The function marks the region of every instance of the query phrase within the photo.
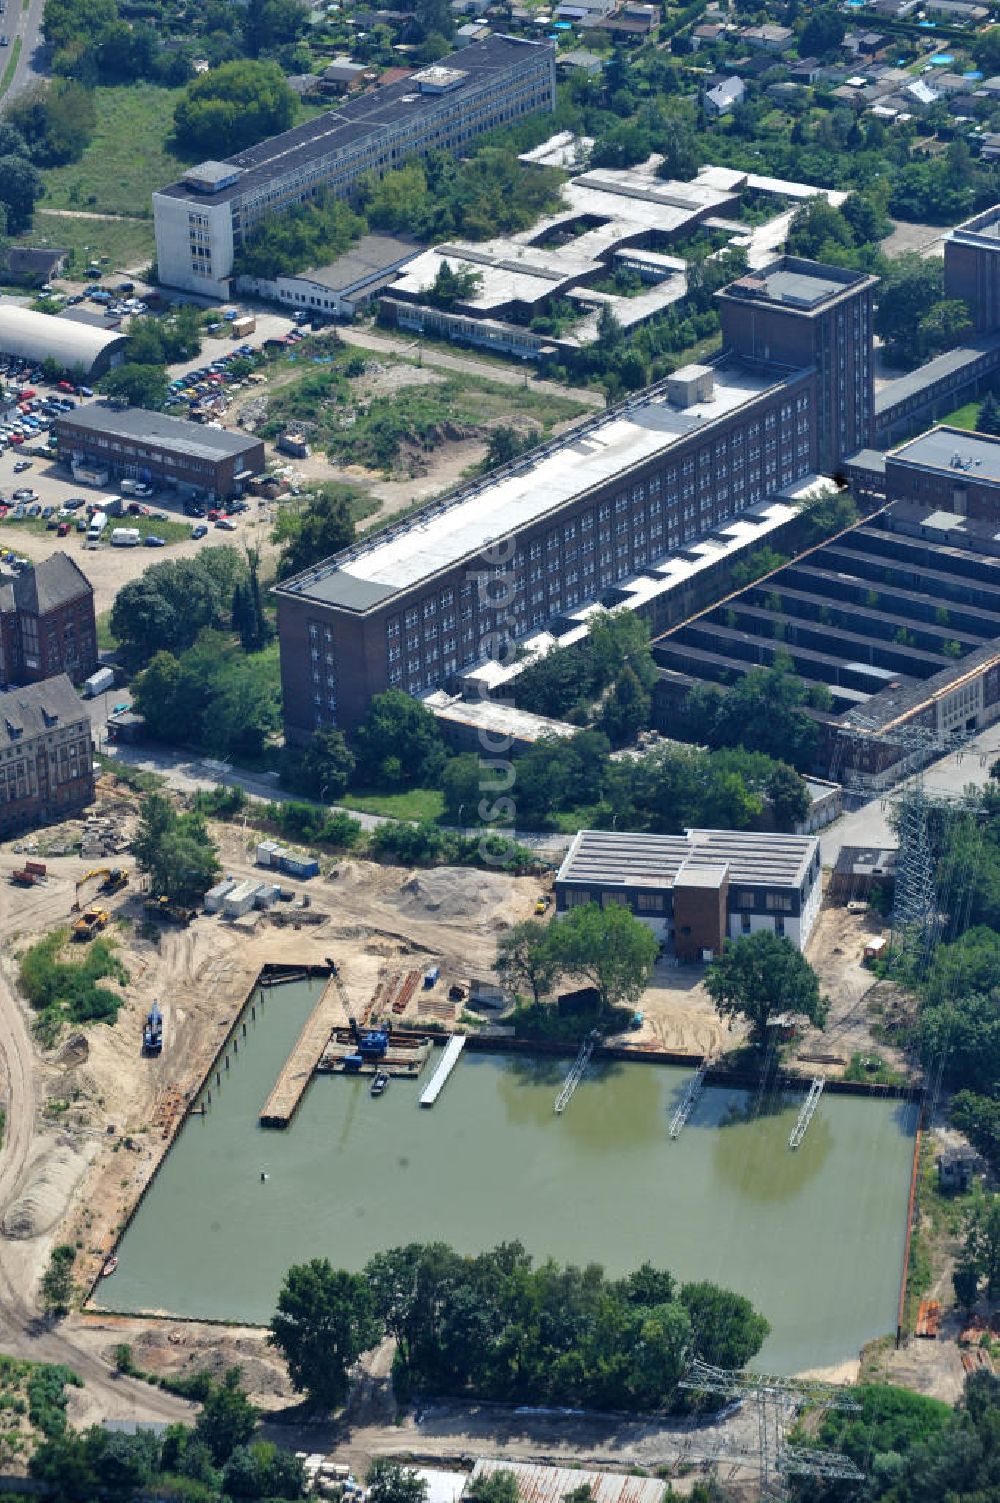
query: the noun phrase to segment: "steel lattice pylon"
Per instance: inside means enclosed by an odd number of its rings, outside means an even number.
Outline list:
[[[810,1401],[828,1407],[856,1410],[861,1407],[849,1390],[839,1386],[809,1379],[799,1380],[738,1370],[724,1370],[695,1357],[680,1382],[682,1388],[727,1398],[746,1397],[755,1400],[758,1426],[758,1451],[761,1498],[778,1502],[786,1497],[785,1478],[791,1475],[809,1475],[824,1479],[860,1483],[865,1476],[849,1458],[838,1453],[788,1445],[785,1440],[785,1412],[799,1403]]]
[[[933,946],[938,916],[928,829],[928,802],[920,774],[897,804],[899,841],[892,920],[892,939],[894,948],[915,950],[926,955]]]

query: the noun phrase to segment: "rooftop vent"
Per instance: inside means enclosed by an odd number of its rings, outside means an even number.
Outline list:
[[[714,397],[714,372],[711,367],[699,365],[689,365],[679,369],[667,378],[667,396],[670,403],[678,408],[685,409],[700,401],[710,402]]]

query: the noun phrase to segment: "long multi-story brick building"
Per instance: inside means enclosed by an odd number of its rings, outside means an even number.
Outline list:
[[[97,635],[93,587],[75,562],[66,553],[58,552],[0,586],[0,684],[30,684],[64,673],[79,683],[97,668]]]
[[[264,219],[301,203],[323,188],[342,198],[349,195],[364,175],[382,176],[410,157],[441,148],[462,153],[478,135],[555,105],[555,51],[550,44],[495,34],[409,76],[351,101],[222,161],[207,161],[189,170],[180,181],[152,195],[159,280],[167,285],[215,297],[227,297],[235,254]]]
[[[300,742],[322,725],[357,726],[374,694],[394,686],[413,694],[456,685],[477,663],[589,602],[614,603],[623,582],[709,533],[727,518],[752,511],[817,470],[836,471],[845,455],[869,441],[873,404],[870,330],[873,277],[785,257],[719,295],[725,349],[714,365],[691,367],[389,530],[281,584],[277,589],[286,735]]]

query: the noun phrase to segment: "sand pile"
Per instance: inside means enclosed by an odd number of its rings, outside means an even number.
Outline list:
[[[51,1229],[63,1213],[87,1165],[87,1159],[65,1138],[41,1140],[40,1149],[28,1170],[19,1192],[8,1208],[0,1227],[4,1235],[17,1240],[24,1240],[42,1235]]]
[[[510,880],[500,875],[455,868],[442,867],[415,874],[400,886],[397,904],[399,911],[408,917],[417,918],[432,917],[443,921],[469,919],[486,925],[510,906]]]

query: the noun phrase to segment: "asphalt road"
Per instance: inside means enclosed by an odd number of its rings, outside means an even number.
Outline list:
[[[14,76],[4,98],[5,103],[10,101],[16,94],[46,75],[45,58],[42,31],[44,0],[29,0],[28,8],[24,10],[20,0],[6,0],[5,11],[0,20],[0,33],[8,35],[12,47],[18,35],[23,43]]]

